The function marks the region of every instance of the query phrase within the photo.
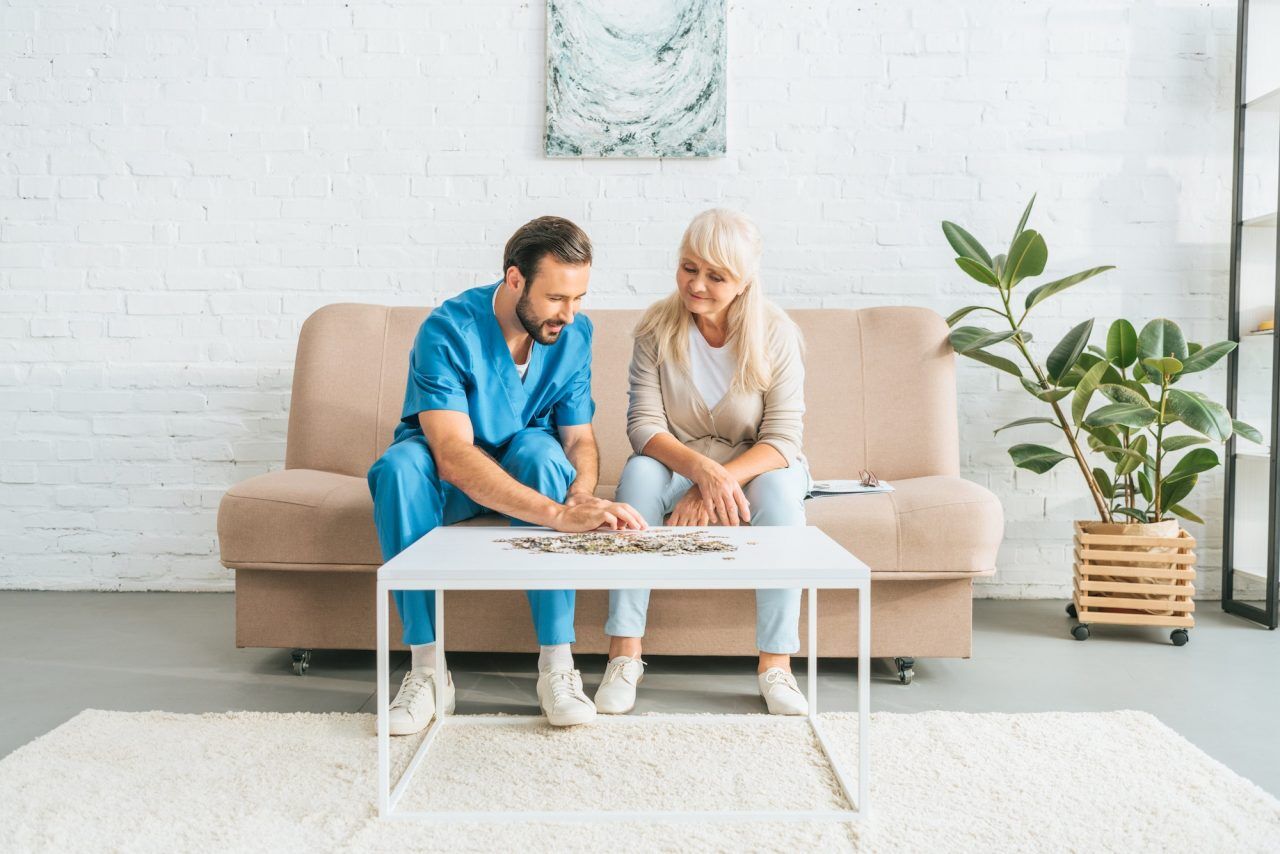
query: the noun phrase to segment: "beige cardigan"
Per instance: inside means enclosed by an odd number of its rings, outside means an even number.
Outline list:
[[[658,364],[656,340],[651,335],[636,339],[629,374],[628,438],[637,455],[657,433],[668,432],[688,447],[722,464],[728,462],[761,441],[772,446],[786,459],[788,466],[806,463],[802,454],[802,431],[804,370],[798,329],[785,320],[773,323],[767,341],[773,367],[773,383],[764,393],[750,393],[734,387],[710,410],[694,385],[688,370],[671,363]]]

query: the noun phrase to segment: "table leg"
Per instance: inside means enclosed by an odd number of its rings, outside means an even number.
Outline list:
[[[378,809],[380,818],[390,814],[389,711],[389,626],[388,601],[389,593],[385,582],[378,581],[376,589],[377,661],[377,730],[378,764]]]
[[[858,670],[859,744],[858,802],[857,806],[860,816],[865,817],[869,812],[870,747],[869,739],[871,634],[870,580],[863,585],[858,588],[859,611]]]
[[[444,688],[448,678],[444,660],[444,599],[443,590],[438,589],[434,592],[435,600],[435,650],[434,654],[435,680],[435,704],[437,719],[442,719],[446,714],[445,709]]]
[[[806,687],[808,696],[809,717],[814,717],[818,714],[817,701],[817,684],[818,672],[817,649],[817,588],[809,588],[807,592],[808,621],[808,636],[807,647],[808,657]]]

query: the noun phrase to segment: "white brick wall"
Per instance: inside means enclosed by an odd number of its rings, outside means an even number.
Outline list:
[[[579,161],[542,158],[544,3],[526,2],[149,2],[6,1],[0,5],[0,588],[229,589],[232,579],[217,563],[214,524],[217,501],[229,483],[281,466],[294,344],[300,323],[318,305],[345,300],[427,305],[497,274],[499,246],[515,225],[544,212],[569,216],[587,227],[598,247],[591,302],[597,307],[642,305],[671,287],[670,254],[688,217],[712,203],[738,206],[758,219],[767,237],[768,287],[785,306],[927,304],[944,313],[982,294],[955,269],[937,223],[953,218],[992,242],[1009,234],[1027,196],[1040,192],[1034,223],[1048,234],[1052,273],[1108,262],[1120,269],[1053,302],[1033,328],[1047,342],[1085,316],[1173,316],[1201,341],[1225,336],[1235,3],[1137,0],[1022,2],[731,2],[729,156],[712,161]],[[966,361],[959,368],[964,472],[1002,497],[1009,521],[998,576],[981,588],[993,596],[1060,596],[1069,582],[1069,522],[1091,507],[1067,465],[1044,478],[1013,470],[993,426],[1031,412],[1031,400],[992,371]],[[1221,483],[1211,476],[1194,505],[1209,520],[1200,552],[1211,591],[1219,562]],[[1226,379],[1218,370],[1201,385],[1221,397]]]

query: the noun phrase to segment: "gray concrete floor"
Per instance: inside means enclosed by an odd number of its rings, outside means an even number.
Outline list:
[[[1217,603],[1205,602],[1189,645],[1173,648],[1166,630],[1098,626],[1088,642],[1071,641],[1062,601],[975,601],[975,656],[969,660],[918,660],[914,685],[901,686],[887,661],[873,662],[872,710],[898,712],[933,710],[1025,712],[1136,709],[1149,711],[1218,760],[1280,797],[1280,636],[1220,612]],[[193,712],[237,710],[372,712],[375,667],[373,653],[316,651],[306,677],[292,675],[288,650],[235,649],[233,639],[233,600],[230,594],[11,592],[0,592],[0,757],[64,722],[85,708]],[[750,659],[653,657],[641,694],[638,711],[761,712]],[[461,711],[534,714],[534,655],[450,655]],[[852,710],[856,700],[853,660],[824,662],[820,683],[825,710]],[[604,667],[601,656],[577,657],[590,692]],[[408,655],[395,656],[397,683]]]

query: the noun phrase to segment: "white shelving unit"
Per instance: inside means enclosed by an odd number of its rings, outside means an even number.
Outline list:
[[[1230,311],[1230,338],[1240,344],[1228,359],[1228,406],[1234,417],[1257,427],[1264,437],[1261,446],[1234,437],[1226,447],[1223,557],[1223,609],[1275,629],[1277,625],[1277,566],[1280,562],[1277,446],[1280,417],[1280,344],[1274,331],[1260,331],[1263,322],[1274,322],[1280,295],[1280,260],[1277,237],[1280,227],[1280,60],[1276,42],[1280,32],[1280,0],[1240,0],[1238,19]]]

